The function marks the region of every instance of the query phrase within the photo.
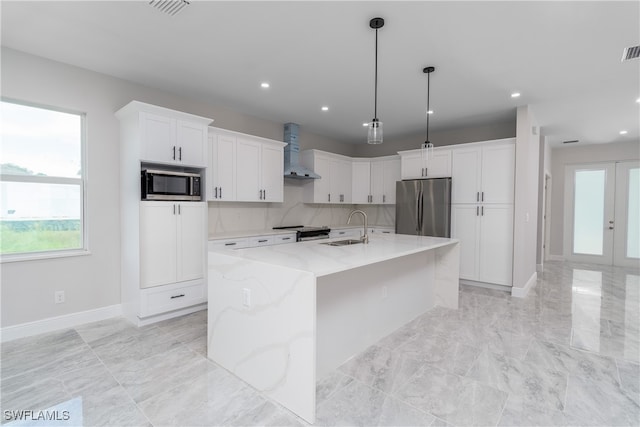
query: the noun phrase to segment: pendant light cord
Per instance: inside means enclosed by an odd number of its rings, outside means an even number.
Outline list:
[[[377,120],[377,97],[378,75],[377,65],[378,61],[378,30],[376,27],[375,34],[375,74],[374,103],[374,120]]]

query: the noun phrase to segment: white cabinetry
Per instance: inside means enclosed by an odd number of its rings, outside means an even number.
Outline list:
[[[206,204],[199,202],[188,202],[182,203],[141,201],[140,206],[140,287],[143,288],[190,280],[200,279],[204,277],[205,233],[205,222]]]
[[[400,160],[398,156],[390,156],[371,159],[353,159],[352,166],[352,202],[355,204],[395,204],[396,181],[400,180]]]
[[[515,153],[515,143],[513,139],[472,144],[467,144],[463,147],[453,150],[452,163],[452,203],[497,203],[510,204],[514,201]]]
[[[460,279],[512,286],[513,240],[513,204],[515,153],[515,141],[512,139],[466,144],[452,150],[452,237],[460,239]]]
[[[432,158],[428,163],[424,159],[420,149],[397,152],[401,159],[401,179],[415,179],[437,177],[451,177],[451,149],[447,148],[434,148]]]
[[[207,199],[215,201],[274,202],[282,202],[284,182],[283,169],[283,147],[287,144],[262,138],[214,128],[210,128],[209,132],[210,160],[209,184],[207,186]]]
[[[346,228],[331,230],[328,238],[335,238],[339,237],[348,238],[359,238],[362,236],[362,232],[363,228],[359,227],[357,228]]]
[[[157,169],[163,168],[203,173],[206,162],[206,149],[207,127],[213,120],[136,101],[133,101],[115,113],[120,122],[120,190],[121,298],[124,316],[135,325],[142,325],[206,308],[206,276],[205,272],[206,238],[206,202],[140,201],[140,173],[142,168],[151,166]]]
[[[144,111],[139,112],[140,127],[140,157],[141,161],[163,164],[172,164],[205,167],[206,163],[207,124],[173,117],[172,111],[159,111],[165,114],[160,114]]]
[[[322,177],[304,185],[303,199],[305,203],[333,203],[337,204],[346,203],[352,203],[352,167],[351,158],[331,153],[315,150],[309,150],[301,153],[300,158],[304,166],[312,170]]]

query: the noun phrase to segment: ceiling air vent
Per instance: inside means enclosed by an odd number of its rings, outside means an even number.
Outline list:
[[[151,6],[162,12],[169,14],[170,16],[174,16],[182,10],[186,6],[190,4],[188,0],[152,0],[148,2]]]
[[[640,46],[631,46],[633,47],[628,47],[623,50],[623,54],[621,62],[622,61],[626,61],[639,58],[640,56]]]
[[[578,140],[566,140],[568,141],[563,141],[563,144],[566,144],[577,143],[580,141]]]

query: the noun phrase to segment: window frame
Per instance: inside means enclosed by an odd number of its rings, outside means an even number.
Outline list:
[[[79,178],[49,176],[0,174],[0,182],[34,183],[51,184],[76,185],[80,186],[80,197],[81,247],[70,249],[55,249],[43,251],[9,253],[5,254],[0,253],[0,263],[36,260],[43,259],[81,256],[90,254],[88,232],[88,191],[87,132],[87,113],[81,111],[39,103],[30,102],[7,97],[0,97],[1,102],[42,109],[57,112],[76,115],[80,117],[80,156],[81,174]]]

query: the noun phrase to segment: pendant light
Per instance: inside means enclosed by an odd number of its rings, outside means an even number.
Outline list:
[[[379,17],[370,20],[369,26],[375,30],[375,81],[374,104],[374,117],[372,121],[368,123],[368,131],[367,144],[381,144],[383,141],[383,124],[377,117],[377,91],[378,75],[377,71],[378,53],[378,29],[382,28],[384,24],[384,19]]]
[[[423,68],[423,73],[427,74],[427,97],[426,120],[427,125],[426,130],[426,137],[425,141],[421,146],[421,151],[422,163],[425,168],[424,175],[428,175],[429,164],[433,156],[433,151],[434,145],[430,142],[429,137],[429,117],[431,113],[430,106],[430,76],[433,71],[435,71],[435,67],[431,66]]]

